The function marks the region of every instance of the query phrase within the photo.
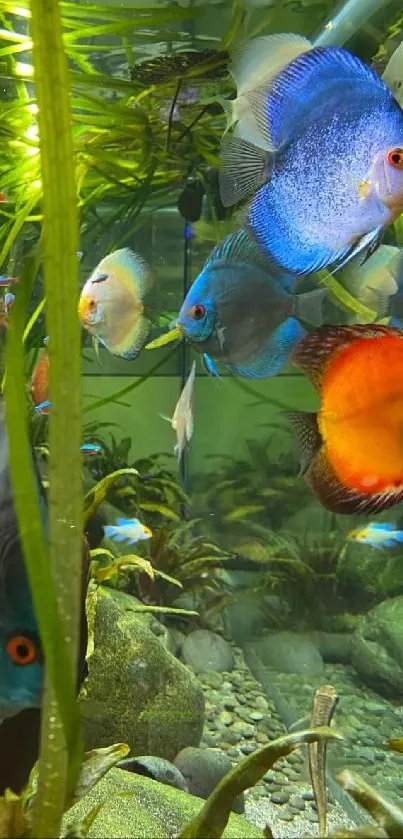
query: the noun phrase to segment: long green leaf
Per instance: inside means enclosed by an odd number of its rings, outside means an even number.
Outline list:
[[[58,603],[69,654],[70,687],[67,697],[70,726],[67,731],[60,714],[57,683],[51,678],[46,698],[39,769],[38,800],[33,825],[33,834],[39,837],[58,837],[65,801],[74,788],[79,773],[83,750],[79,717],[74,688],[78,658],[80,622],[80,600],[82,581],[82,487],[80,443],[82,434],[81,419],[81,341],[77,315],[79,227],[75,178],[75,165],[67,58],[64,51],[61,12],[58,0],[31,0],[34,77],[37,101],[43,205],[43,254],[48,331],[51,335],[50,349],[50,388],[52,404],[49,426],[50,451],[49,460],[49,523],[50,563],[53,577],[57,585]]]
[[[286,756],[301,745],[319,741],[343,740],[342,736],[332,729],[325,727],[320,727],[286,735],[257,750],[250,755],[244,758],[226,774],[208,798],[200,813],[181,831],[179,839],[220,839],[229,819],[234,799],[246,789],[255,785],[280,757]]]

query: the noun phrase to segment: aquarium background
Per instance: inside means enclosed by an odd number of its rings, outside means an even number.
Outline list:
[[[97,512],[111,525],[118,516],[138,517],[153,530],[153,538],[130,549],[102,540],[105,555],[93,554],[91,585],[107,589],[104,623],[92,632],[92,661],[81,701],[87,748],[127,741],[145,776],[163,780],[157,760],[144,772],[143,756],[173,760],[195,795],[205,799],[220,776],[219,755],[226,767],[280,735],[310,725],[314,692],[324,684],[333,685],[339,697],[334,722],[346,741],[328,746],[328,816],[331,827],[357,825],[371,818],[335,783],[338,770],[348,767],[396,804],[402,806],[401,754],[388,748],[387,739],[401,737],[403,684],[403,570],[401,548],[378,551],[346,540],[348,532],[369,518],[336,516],[326,512],[301,479],[296,441],[282,415],[287,409],[315,410],[318,402],[311,384],[292,366],[271,380],[251,381],[230,376],[222,368],[219,379],[209,376],[197,354],[183,342],[152,351],[143,350],[135,361],[117,359],[83,332],[82,351],[84,441],[97,443],[102,450],[82,467],[85,492],[119,469],[137,468],[138,476],[124,475],[110,485]],[[174,319],[188,289],[215,243],[238,226],[238,217],[220,206],[214,176],[225,119],[217,99],[234,91],[226,69],[232,40],[291,30],[314,38],[340,6],[311,0],[276,0],[259,9],[255,2],[131,2],[130,7],[109,1],[104,14],[89,4],[60,4],[75,36],[65,42],[71,68],[81,223],[81,286],[104,255],[126,245],[147,259],[156,275],[153,303],[156,336]],[[18,271],[27,253],[38,245],[41,229],[35,125],[28,101],[34,92],[24,62],[29,62],[29,48],[16,54],[0,51],[2,94],[0,170],[7,201],[0,205],[0,245],[4,273]],[[307,757],[302,750],[282,759],[233,809],[250,819],[232,835],[262,835],[247,831],[270,824],[275,836],[318,835],[318,807],[311,789]],[[401,39],[403,20],[399,2],[384,3],[352,30],[344,45],[381,70]],[[146,655],[150,638],[190,671],[173,675],[190,701],[176,712],[162,675],[150,700],[141,667],[152,667]],[[194,358],[196,362],[194,435],[179,465],[173,451],[176,435],[162,415],[171,417]],[[43,480],[47,480],[47,416],[31,416],[31,438],[39,453]],[[27,384],[46,332],[43,314],[38,315],[26,343]],[[23,13],[0,1],[4,31],[26,37],[28,29]],[[209,51],[197,73],[195,62],[180,71],[171,61],[185,50]],[[111,835],[120,815],[112,806],[95,835]],[[35,280],[30,312],[34,312],[44,294],[40,268]],[[211,755],[208,768],[194,770],[198,759],[183,748]],[[400,246],[402,233],[398,222],[384,240]],[[334,319],[348,320],[335,299],[328,301]],[[400,506],[380,518],[403,525]],[[133,552],[138,564],[116,566],[116,559]],[[96,552],[101,542],[89,529],[90,546]],[[111,690],[114,662],[120,665],[115,690]],[[118,628],[110,638],[103,630],[112,620]],[[79,35],[80,6],[86,12]],[[352,16],[362,4],[351,3]]]

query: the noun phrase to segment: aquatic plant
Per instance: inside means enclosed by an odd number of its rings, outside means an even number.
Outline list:
[[[379,828],[366,825],[353,830],[337,830],[330,835],[335,839],[343,839],[345,837],[388,837],[392,839],[399,839],[403,834],[403,810],[385,798],[363,780],[360,775],[349,770],[344,770],[337,775],[336,779],[342,788],[351,795],[354,800],[375,820]]]
[[[287,735],[274,741],[269,744],[258,749],[243,759],[227,773],[206,801],[199,815],[194,819],[181,831],[179,839],[219,839],[226,827],[235,798],[247,789],[255,785],[280,757],[286,756],[302,745],[317,742],[325,742],[343,740],[343,736],[333,729],[321,727]]]
[[[31,833],[36,800],[38,795],[38,763],[32,769],[26,788],[20,796],[16,795],[9,790],[0,799],[0,839],[21,839]],[[111,746],[90,751],[85,754],[79,770],[79,774],[74,788],[64,803],[63,813],[84,797],[113,766],[129,754],[130,748],[125,744],[115,744]],[[92,810],[87,816],[84,824],[74,826],[69,835],[86,836],[91,825],[99,811],[100,805]]]
[[[246,458],[234,458],[230,456],[214,456],[215,464],[214,472],[206,472],[193,482],[191,487],[194,513],[204,516],[204,525],[211,537],[217,539],[231,552],[256,561],[265,560],[270,554],[270,547],[275,539],[275,533],[283,528],[289,516],[309,503],[310,495],[305,483],[294,480],[299,466],[293,449],[274,459],[275,442],[272,435],[263,440],[245,439]]]

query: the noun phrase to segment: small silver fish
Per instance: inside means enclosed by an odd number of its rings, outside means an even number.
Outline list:
[[[193,412],[193,401],[196,365],[195,360],[193,362],[190,373],[179,398],[172,418],[160,415],[171,423],[173,429],[176,433],[177,441],[174,450],[179,462],[186,446],[190,441],[193,434],[194,427]]]

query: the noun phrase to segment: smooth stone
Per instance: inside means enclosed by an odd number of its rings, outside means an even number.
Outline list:
[[[242,694],[237,694],[237,700],[240,705],[245,705],[247,704],[247,700],[245,696]]]
[[[202,683],[214,689],[219,690],[222,686],[222,678],[221,674],[213,670],[211,671],[204,671],[202,677]]]
[[[262,713],[258,711],[253,711],[249,712],[249,718],[255,722],[257,722],[261,721],[264,717],[263,713]]]
[[[233,767],[231,762],[226,754],[211,750],[204,750],[190,747],[182,750],[176,757],[174,762],[176,766],[182,774],[187,783],[189,792],[201,798],[207,798],[226,774]],[[232,811],[240,813],[244,812],[244,797],[242,793],[233,802]]]
[[[234,731],[231,729],[225,729],[222,734],[223,742],[234,745],[238,743],[240,739],[239,735]]]
[[[258,695],[254,700],[253,704],[257,709],[261,709],[263,711],[267,712],[268,706],[268,702],[266,698],[260,695]]]
[[[253,726],[244,726],[242,730],[243,735],[246,739],[250,739],[254,737],[255,735],[255,730]]]
[[[263,732],[257,731],[256,736],[257,743],[264,744],[270,741],[269,740],[268,735]]]
[[[364,710],[375,715],[380,716],[384,714],[389,710],[387,706],[378,702],[368,701],[364,703]]]
[[[286,804],[289,800],[290,797],[288,793],[275,793],[271,794],[270,799],[274,804],[281,805]]]
[[[305,800],[306,801],[314,801],[314,795],[313,791],[309,790],[307,791],[305,791],[301,792],[301,798]]]
[[[384,600],[371,609],[364,617],[354,633],[352,647],[352,662],[362,680],[368,685],[384,696],[388,696],[396,700],[403,698],[403,595]]]
[[[308,638],[296,633],[285,631],[267,636],[258,640],[254,645],[254,649],[262,664],[273,667],[275,670],[290,673],[303,674],[307,676],[324,674],[324,667],[323,660],[317,648]]]
[[[289,803],[290,805],[298,810],[304,810],[305,806],[305,802],[303,798],[299,796],[291,796]]]
[[[247,755],[252,753],[256,750],[256,746],[252,744],[248,743],[240,745],[240,748],[243,754]]]
[[[203,629],[197,629],[189,634],[184,641],[182,648],[182,660],[197,673],[214,670],[219,672],[232,670],[234,663],[233,651],[229,643],[221,636],[209,630]],[[232,686],[227,682],[228,688]]]
[[[232,724],[233,722],[233,715],[228,711],[222,711],[219,716],[219,720],[224,726],[228,726]]]
[[[284,821],[291,822],[294,818],[294,814],[291,810],[285,809],[278,814],[278,819]]]
[[[313,823],[317,823],[318,821],[318,817],[317,813],[310,811],[304,813],[304,817],[309,821]]]
[[[235,698],[227,696],[229,697],[224,697],[222,701],[223,704],[225,709],[229,711],[233,711],[236,705],[236,703]]]

